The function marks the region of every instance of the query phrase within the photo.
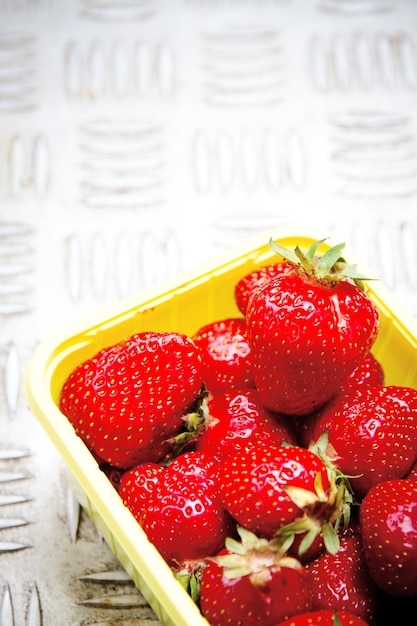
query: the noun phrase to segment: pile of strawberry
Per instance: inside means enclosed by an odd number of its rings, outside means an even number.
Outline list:
[[[246,274],[233,288],[240,317],[216,321],[197,330],[193,338],[176,332],[142,332],[104,349],[72,371],[62,388],[60,407],[118,490],[120,497],[213,626],[344,625],[378,626],[405,615],[417,604],[417,389],[384,384],[384,370],[371,351],[379,331],[379,312],[363,288],[362,278],[342,257],[343,243],[319,255],[320,240],[304,252],[298,246],[292,252],[271,241],[270,246],[283,259]]]

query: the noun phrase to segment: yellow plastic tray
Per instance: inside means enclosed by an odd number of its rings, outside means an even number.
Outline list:
[[[25,392],[30,407],[46,431],[67,465],[74,493],[120,562],[154,610],[162,623],[168,626],[207,626],[208,622],[202,617],[197,607],[174,578],[169,568],[138,525],[67,420],[59,410],[57,404],[61,388],[66,378],[75,366],[101,349],[136,332],[152,329],[158,331],[177,331],[192,335],[200,327],[210,322],[239,314],[234,299],[234,285],[245,273],[278,257],[269,250],[268,241],[271,236],[283,245],[307,247],[315,240],[325,237],[327,233],[300,232],[298,228],[288,227],[268,230],[202,266],[196,271],[183,273],[175,279],[126,299],[52,335],[39,345],[28,364],[25,376]],[[417,321],[403,309],[385,286],[378,280],[367,282],[370,295],[379,308],[381,319],[380,332],[373,351],[385,369],[386,383],[417,387]],[[346,247],[344,256],[351,262],[359,261],[354,252]],[[369,275],[369,270],[359,262],[357,267]],[[330,239],[325,243],[327,247],[341,241]]]

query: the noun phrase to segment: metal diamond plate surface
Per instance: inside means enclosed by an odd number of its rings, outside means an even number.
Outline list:
[[[351,243],[412,313],[417,314],[417,3],[409,0],[0,0],[0,626],[159,625],[156,616],[127,577],[68,489],[64,464],[25,404],[21,377],[35,345],[56,328],[209,258],[262,229],[283,223],[312,225]]]

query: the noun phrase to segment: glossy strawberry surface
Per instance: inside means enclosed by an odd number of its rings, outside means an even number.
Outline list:
[[[376,339],[379,326],[379,314],[374,304],[360,288],[348,281],[340,281],[330,286],[300,273],[280,276],[271,280],[254,294],[250,301],[246,315],[249,341],[251,347],[255,385],[265,406],[276,412],[298,415],[311,413],[331,398],[338,390],[341,384],[370,350]]]
[[[237,455],[226,458],[220,466],[222,480],[220,488],[220,497],[225,507],[241,526],[267,537],[272,537],[280,527],[304,515],[303,510],[293,501],[288,492],[288,487],[302,489],[306,494],[308,505],[316,503],[320,496],[317,492],[317,476],[319,475],[322,492],[326,493],[329,487],[329,479],[325,465],[318,456],[303,448],[267,445],[248,449]]]
[[[236,285],[234,290],[235,300],[239,310],[245,316],[249,300],[256,291],[272,279],[283,274],[292,273],[294,270],[294,266],[285,260],[273,263],[272,263],[253,270],[240,279]]]
[[[360,525],[365,557],[370,575],[378,587],[388,594],[399,597],[412,598],[417,598],[417,479],[394,479],[381,482],[370,489],[360,506]]]
[[[159,461],[169,450],[168,440],[182,428],[182,417],[192,406],[202,385],[202,366],[201,353],[189,337],[176,333],[143,332],[132,336],[112,346],[103,349],[90,359],[76,367],[64,383],[60,398],[60,408],[89,448],[104,461],[116,467],[128,469],[144,461]]]
[[[254,387],[251,362],[251,351],[248,343],[246,322],[244,318],[229,318],[211,323],[199,329],[193,337],[194,343],[201,349],[204,369],[203,375],[206,386],[211,393],[217,393],[242,387]]]
[[[343,389],[348,390],[354,387],[362,385],[383,385],[385,381],[385,374],[382,365],[371,352],[363,358],[342,384]]]
[[[121,479],[119,487],[119,494],[125,504],[136,518],[138,521],[142,511],[146,506],[150,496],[158,482],[162,477],[164,470],[162,466],[152,462],[145,462],[129,470],[125,471]]]
[[[315,424],[320,418],[322,411],[327,411],[326,407],[331,405],[333,399],[339,397],[343,393],[348,393],[360,386],[383,385],[385,380],[385,372],[380,362],[374,357],[372,353],[368,353],[342,384],[337,394],[326,403],[322,409],[304,416],[294,416],[292,420],[299,439],[300,444],[307,447],[319,437],[320,431],[316,432]]]
[[[365,561],[361,540],[360,533],[357,531],[348,533],[340,538],[340,546],[336,555],[325,551],[319,556],[306,564],[306,568],[309,573],[313,600],[313,606],[315,610],[331,608],[338,611],[346,611],[363,619],[372,624],[376,624],[378,602],[377,589],[370,576]]]
[[[209,457],[193,452],[187,452],[177,458],[174,464],[167,467],[151,494],[139,518],[139,523],[151,541],[171,566],[178,566],[184,561],[202,559],[215,554],[224,544],[226,537],[234,533],[235,524],[223,506],[218,494],[217,475],[217,467]]]
[[[315,422],[313,437],[317,438],[327,429],[329,441],[338,455],[337,465],[343,473],[351,477],[350,481],[357,498],[362,498],[373,485],[391,478],[401,478],[407,474],[417,457],[417,389],[395,386],[364,386],[337,397],[321,411],[320,416]]]
[[[211,455],[219,461],[250,447],[261,446],[268,444],[280,445],[283,441],[296,444],[296,438],[285,416],[273,413],[262,406],[257,390],[250,388],[236,390],[214,395],[209,401],[207,407],[209,418],[206,429],[202,432],[196,443],[196,449]]]

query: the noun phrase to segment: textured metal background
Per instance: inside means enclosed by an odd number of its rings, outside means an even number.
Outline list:
[[[36,344],[53,330],[104,305],[207,259],[261,229],[286,222],[314,226],[326,236],[332,231],[351,244],[417,316],[417,107],[417,2],[401,0],[0,0],[0,626],[158,625],[155,618],[68,491],[63,463],[26,405],[21,384],[25,365]]]

